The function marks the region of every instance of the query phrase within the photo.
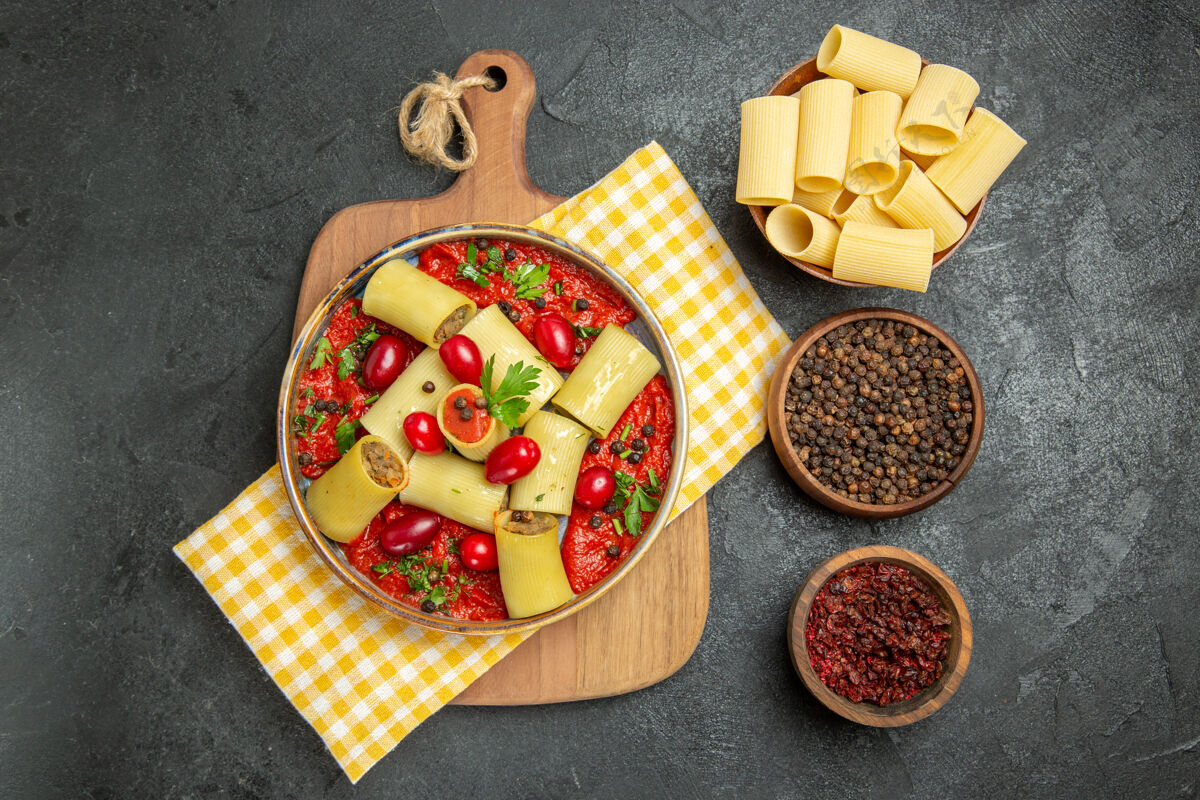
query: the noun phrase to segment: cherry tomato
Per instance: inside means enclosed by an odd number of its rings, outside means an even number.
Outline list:
[[[389,524],[380,534],[380,546],[387,553],[394,556],[400,556],[415,552],[427,546],[441,529],[442,517],[435,513],[427,511],[415,511]]]
[[[392,384],[403,370],[408,360],[408,346],[399,338],[390,334],[381,334],[368,350],[362,368],[362,377],[367,386],[378,391],[382,391]]]
[[[500,443],[488,456],[485,467],[485,476],[490,483],[508,484],[528,474],[535,468],[541,457],[540,448],[534,440],[525,436],[513,436]]]
[[[480,378],[483,365],[483,361],[478,347],[474,341],[465,335],[460,334],[452,337],[442,344],[439,349],[439,354],[448,372],[458,381],[475,385],[480,385]]]
[[[431,455],[441,453],[445,448],[445,440],[435,417],[429,413],[417,411],[408,415],[403,422],[403,428],[406,438],[416,451]]]
[[[538,318],[533,327],[534,342],[541,353],[552,365],[564,369],[570,367],[575,351],[575,336],[574,331],[567,319],[556,313],[549,313]]]
[[[613,473],[604,466],[594,466],[582,473],[577,480],[574,496],[575,501],[586,509],[595,510],[603,508],[611,499],[615,492],[616,484]]]
[[[459,544],[459,549],[463,565],[470,569],[484,572],[496,570],[498,566],[498,559],[496,541],[494,536],[486,533],[473,533],[462,539]]]

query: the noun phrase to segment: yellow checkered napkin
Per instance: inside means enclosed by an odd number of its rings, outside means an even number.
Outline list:
[[[439,634],[401,623],[370,606],[329,571],[308,544],[295,521],[276,465],[251,485],[236,500],[175,548],[294,706],[315,729],[349,777],[355,782],[424,719],[433,714],[525,639],[523,635],[472,637]],[[697,499],[764,436],[764,401],[771,370],[788,340],[755,293],[689,186],[660,146],[652,142],[599,182],[532,224],[581,245],[620,271],[654,308],[678,352],[687,381],[692,433],[684,484],[673,517]]]

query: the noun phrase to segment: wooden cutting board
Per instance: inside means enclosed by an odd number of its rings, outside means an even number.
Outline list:
[[[706,504],[702,498],[662,532],[637,567],[606,595],[574,616],[539,631],[453,701],[462,705],[518,705],[560,702],[615,695],[640,689],[669,677],[689,659],[702,633],[707,614],[709,594],[709,560]],[[478,140],[478,161],[445,192],[430,198],[369,202],[341,210],[325,224],[312,246],[300,289],[294,332],[295,337],[320,299],[356,266],[399,239],[433,227],[466,222],[528,223],[564,200],[534,186],[525,164],[525,125],[535,98],[535,81],[529,65],[513,51],[487,49],[471,55],[458,70],[458,78],[485,72],[505,80],[497,92],[473,87],[464,94],[463,105]]]

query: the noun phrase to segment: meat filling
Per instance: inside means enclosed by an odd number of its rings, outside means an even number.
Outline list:
[[[372,441],[364,444],[361,449],[361,456],[364,467],[367,473],[375,483],[384,488],[399,489],[405,484],[406,470],[405,465],[387,445],[381,442]]]
[[[557,527],[558,521],[557,517],[549,513],[532,511],[514,511],[504,528],[511,532],[523,535],[537,535]]]
[[[449,316],[442,323],[435,332],[434,337],[435,342],[440,344],[457,334],[466,323],[469,306],[460,306]]]

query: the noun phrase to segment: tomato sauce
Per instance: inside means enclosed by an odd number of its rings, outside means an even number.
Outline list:
[[[448,395],[444,403],[443,414],[443,423],[447,432],[460,441],[469,444],[481,441],[490,429],[492,420],[485,409],[475,408],[475,402],[479,394],[465,387]],[[463,421],[461,411],[455,405],[455,400],[461,397],[466,401],[466,408],[471,409],[471,418]]]
[[[378,333],[389,333],[400,338],[408,347],[409,358],[404,367],[423,349],[423,345],[405,333],[361,312],[361,300],[349,299],[334,312],[324,337],[329,343],[328,348],[317,345],[323,355],[315,355],[301,369],[297,404],[292,410],[291,427],[296,439],[302,474],[311,479],[319,477],[341,457],[336,435],[339,425],[359,419],[368,410],[368,401],[377,394],[361,383],[361,362],[349,363],[342,379],[338,377],[343,358],[340,354],[373,324]],[[316,408],[318,400],[323,404],[337,403],[338,411],[324,410]],[[360,425],[353,432],[355,440],[365,434]],[[314,368],[309,367],[318,357],[323,362]],[[345,357],[354,360],[349,352]]]
[[[533,343],[532,328],[541,314],[558,313],[576,327],[577,351],[569,366],[573,369],[605,324],[627,325],[637,317],[618,292],[579,267],[537,247],[503,241],[489,242],[499,249],[503,267],[514,271],[522,264],[549,265],[542,298],[517,298],[513,282],[500,273],[483,273],[487,287],[457,275],[458,265],[467,259],[468,240],[431,246],[420,255],[419,268],[474,300],[480,308],[503,302],[509,304],[517,328]],[[409,556],[391,557],[378,543],[384,527],[417,509],[397,501],[390,503],[355,541],[341,546],[351,564],[388,594],[404,604],[461,619],[498,620],[508,619],[498,572],[477,572],[466,567],[458,553],[459,542],[474,530],[444,517],[441,530],[429,547]],[[408,347],[408,364],[424,347],[409,335],[361,312],[361,300],[349,299],[334,312],[324,338],[330,343],[316,367],[303,366],[292,424],[304,476],[315,479],[340,458],[338,431],[342,425],[343,443],[364,436],[363,428],[346,429],[345,425],[362,417],[376,393],[361,383],[362,346],[356,357],[352,344],[372,331],[399,336]],[[671,394],[663,377],[657,375],[633,401],[596,454],[586,452],[580,471],[599,465],[627,474],[638,486],[647,487],[652,469],[663,486],[670,470],[675,417]],[[572,590],[582,593],[612,572],[637,545],[639,536],[617,530],[624,512],[589,511],[574,505],[561,551]],[[448,430],[463,441],[478,441],[486,430],[487,414],[476,408],[472,421],[462,421],[451,397],[444,418]],[[631,464],[610,450],[628,424],[627,442],[640,437],[646,444],[641,463]],[[656,512],[642,511],[642,530],[649,526]],[[592,529],[588,521],[597,513],[604,519],[600,528]],[[478,248],[477,265],[488,262],[487,248]],[[654,435],[643,435],[644,425],[654,425]],[[618,545],[619,555],[608,556],[608,547]],[[512,249],[515,259],[503,258]]]
[[[438,604],[438,610],[454,618],[492,621],[508,619],[498,572],[478,572],[465,567],[458,553],[459,542],[475,530],[443,517],[441,529],[430,546],[419,552],[419,563],[424,566],[415,568],[428,575],[431,568],[438,578],[430,582],[431,586],[442,588],[439,597],[446,598]],[[414,608],[420,608],[432,592],[426,591],[412,591],[408,580],[399,569],[392,568],[402,559],[390,555],[379,546],[380,534],[387,525],[419,509],[397,501],[390,502],[375,518],[360,537],[342,548],[351,564],[383,589],[389,595]],[[444,564],[447,569],[444,575],[441,568]]]
[[[484,287],[465,277],[458,277],[458,265],[466,262],[469,243],[464,241],[435,244],[421,253],[419,263],[420,269],[472,299],[481,308],[504,301],[520,316],[513,324],[533,343],[533,327],[540,316],[557,312],[577,328],[577,350],[567,371],[574,368],[605,325],[615,324],[623,326],[636,318],[636,314],[615,289],[598,280],[582,268],[540,248],[529,245],[492,239],[488,244],[499,249],[505,268],[512,270],[528,262],[549,265],[549,275],[542,285],[547,288],[540,298],[545,301],[544,308],[537,308],[537,298],[517,299],[514,283],[495,273],[482,276],[490,284]],[[476,264],[487,264],[487,248],[477,248]],[[517,256],[510,261],[504,257],[510,249]],[[591,335],[578,336],[581,330]]]
[[[598,453],[585,452],[580,473],[597,465],[630,475],[638,485],[647,486],[652,468],[661,485],[665,485],[672,461],[671,444],[673,439],[675,419],[672,397],[664,377],[659,375],[654,377],[625,411],[608,436],[600,441],[601,447]],[[616,568],[638,544],[640,536],[618,531],[613,518],[624,519],[621,508],[614,513],[586,509],[574,502],[562,547],[564,564],[572,590],[579,594],[598,583]],[[625,439],[626,443],[640,437],[646,444],[641,463],[631,464],[612,451],[611,445],[620,439],[627,425],[630,431]],[[642,531],[648,527],[656,512],[642,511]],[[591,528],[590,519],[597,514],[603,520],[600,528]],[[612,544],[620,548],[618,557],[610,557],[607,550]],[[642,434],[642,427],[649,424],[654,426],[654,434],[647,436]],[[669,513],[669,509],[660,509],[660,513]]]

